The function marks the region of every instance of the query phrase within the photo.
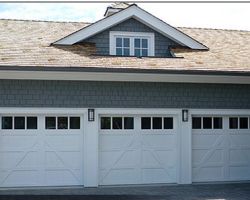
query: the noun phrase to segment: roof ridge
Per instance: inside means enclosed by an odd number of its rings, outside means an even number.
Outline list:
[[[240,29],[242,30],[238,29],[230,29],[216,28],[210,28],[196,27],[188,27],[182,26],[184,27],[175,27],[178,28],[193,29],[208,30],[218,30],[227,31],[231,31],[246,32],[250,32],[250,30],[244,30]]]
[[[53,21],[48,20],[44,20],[28,19],[12,19],[4,18],[0,18],[0,20],[13,21],[20,21],[35,22],[41,22],[56,23],[80,23],[78,24],[82,23],[89,24],[93,24],[90,22],[84,22],[68,21],[55,21],[51,20]]]

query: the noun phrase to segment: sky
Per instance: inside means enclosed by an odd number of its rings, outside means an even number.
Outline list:
[[[212,28],[225,29],[246,30],[250,30],[250,25],[249,21],[250,17],[250,3],[145,3],[147,2],[142,3],[138,2],[137,5],[159,18],[172,25],[178,27],[189,27]],[[0,19],[20,19],[58,21],[71,21],[90,22],[94,22],[102,18],[107,6],[111,5],[111,2],[97,3],[4,3],[0,2]]]

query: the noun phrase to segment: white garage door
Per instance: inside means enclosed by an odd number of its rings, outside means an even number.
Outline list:
[[[250,180],[250,141],[249,116],[195,116],[192,118],[193,138],[192,140],[193,144],[193,182],[220,181],[227,181]]]
[[[176,118],[173,116],[101,116],[100,121],[99,148],[99,184],[102,185],[125,184],[136,184],[159,183],[176,183],[176,177],[177,143],[176,145],[177,129]]]
[[[0,124],[1,129],[0,138],[0,187],[31,186],[53,186],[76,185],[83,185],[82,164],[83,156],[82,152],[83,138],[82,120],[80,116],[72,116],[62,115],[58,116],[52,115],[47,116],[43,115],[22,115],[18,116],[14,115],[3,115]]]

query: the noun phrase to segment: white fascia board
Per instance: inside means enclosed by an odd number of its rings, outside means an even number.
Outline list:
[[[196,41],[187,35],[178,30],[171,26],[167,24],[163,21],[148,13],[144,11],[138,7],[135,7],[136,11],[135,14],[136,12],[135,18],[139,21],[148,26],[167,37],[185,46],[187,46],[192,49],[205,50],[209,49],[208,48],[200,43]]]
[[[87,109],[85,108],[50,108],[46,107],[42,108],[36,107],[31,108],[29,107],[26,108],[22,107],[0,107],[0,114],[20,114],[52,114],[56,115],[65,114],[73,115],[82,114],[87,114]]]
[[[132,6],[128,8],[110,16],[103,19],[84,28],[62,39],[55,42],[54,44],[65,45],[72,45],[85,39],[93,35],[103,31],[115,25],[124,21],[129,18],[133,15],[133,11],[135,6]]]
[[[55,42],[54,44],[65,45],[71,45],[81,41],[93,35],[103,31],[132,17],[136,19],[142,23],[150,27],[158,32],[182,45],[186,46],[192,49],[207,50],[208,48],[180,31],[174,28],[152,15],[143,10],[137,6],[133,5],[119,12],[101,20],[70,35],[62,39]]]
[[[218,116],[233,115],[237,116],[240,115],[249,115],[250,113],[250,109],[190,109],[190,114],[193,116],[207,116],[205,115],[209,116],[214,115]]]
[[[142,108],[135,108],[137,109],[131,108],[125,108],[127,109],[121,108],[100,108],[96,109],[96,114],[101,116],[108,115],[150,115],[162,115],[160,114],[169,115],[180,115],[182,111],[181,109],[171,108],[164,109],[160,108],[146,108],[148,109]]]
[[[30,80],[61,80],[84,81],[106,81],[139,82],[164,82],[187,83],[215,83],[238,84],[250,84],[250,76],[241,76],[219,75],[202,75],[180,74],[171,74],[149,73],[129,73],[107,72],[66,72],[59,71],[61,72],[55,71],[21,71],[1,70],[0,79],[7,79]]]

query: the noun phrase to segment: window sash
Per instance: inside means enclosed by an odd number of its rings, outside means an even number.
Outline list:
[[[110,55],[132,56],[136,56],[135,51],[137,51],[137,53],[138,57],[141,57],[154,56],[154,35],[153,33],[135,32],[123,32],[111,31],[110,34]],[[135,39],[139,39],[140,43],[140,46],[135,47]],[[129,39],[129,46],[127,41],[127,45],[124,45],[124,39]],[[118,38],[120,38],[119,41],[119,45],[116,44]],[[139,49],[140,53],[138,53]]]

